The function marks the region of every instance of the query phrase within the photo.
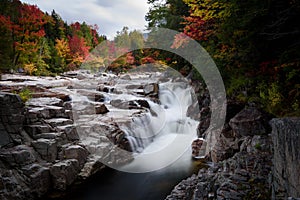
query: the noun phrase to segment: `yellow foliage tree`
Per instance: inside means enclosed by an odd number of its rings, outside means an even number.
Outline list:
[[[38,70],[37,69],[37,68],[35,64],[31,63],[30,64],[26,64],[24,65],[24,69],[27,74],[32,75],[32,73],[33,73]]]
[[[57,51],[58,56],[59,56],[66,59],[69,55],[70,53],[70,49],[68,43],[65,39],[57,39],[55,40],[56,44],[55,47]]]

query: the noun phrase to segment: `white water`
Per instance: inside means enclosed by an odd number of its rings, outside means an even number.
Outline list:
[[[163,168],[168,166],[177,160],[184,154],[189,161],[191,157],[191,143],[197,136],[197,130],[198,122],[188,117],[187,116],[188,107],[192,104],[192,90],[190,86],[184,82],[167,82],[159,85],[159,99],[162,104],[157,104],[151,101],[148,101],[151,111],[141,117],[135,117],[129,127],[121,127],[127,134],[127,138],[130,143],[132,148],[136,153],[134,161],[128,165],[124,166],[123,170],[140,172],[151,171]],[[185,160],[181,163],[187,167],[192,163],[190,162],[186,162],[186,158],[180,158]]]

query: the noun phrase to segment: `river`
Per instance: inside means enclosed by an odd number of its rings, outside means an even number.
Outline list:
[[[122,167],[107,167],[103,170],[91,178],[83,184],[72,186],[63,197],[55,198],[56,199],[91,200],[164,200],[171,191],[175,185],[197,171],[199,163],[192,160],[191,154],[191,144],[193,140],[197,138],[197,130],[198,122],[187,116],[189,107],[194,102],[192,97],[193,93],[192,89],[187,83],[187,81],[181,81],[177,82],[170,81],[159,84],[159,104],[146,98],[150,106],[150,112],[138,117],[133,118],[132,123],[125,126],[120,126],[126,134],[132,148],[135,153],[134,160],[130,163]],[[130,100],[141,97],[135,97],[130,94],[129,99],[127,94],[122,93],[120,94],[108,94],[107,103],[113,99],[123,99]],[[135,80],[125,81],[125,85],[130,85],[133,81],[140,82],[141,78],[131,78]],[[123,85],[119,83],[119,89]]]

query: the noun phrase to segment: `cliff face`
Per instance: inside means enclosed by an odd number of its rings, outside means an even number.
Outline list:
[[[12,145],[14,141],[20,143],[21,138],[20,135],[23,126],[24,118],[24,105],[18,95],[16,95],[5,93],[1,93],[0,96],[0,148],[6,146],[10,146]]]
[[[300,198],[300,149],[300,118],[290,118],[270,119],[266,117],[255,108],[246,108],[237,114],[225,125],[225,129],[231,130],[233,134],[229,134],[224,130],[217,142],[216,148],[211,153],[211,160],[217,160],[205,169],[201,169],[198,174],[194,175],[178,184],[166,199],[195,199],[199,200],[206,199],[286,199]],[[272,132],[267,125],[269,119],[272,130]],[[232,143],[235,148],[225,148]],[[231,140],[236,142],[234,143],[229,141],[227,136],[231,136]]]
[[[272,126],[273,155],[273,170],[272,195],[272,199],[278,199],[292,197],[300,197],[300,149],[299,151],[300,143],[300,118],[283,118],[281,119],[273,119],[270,123]]]

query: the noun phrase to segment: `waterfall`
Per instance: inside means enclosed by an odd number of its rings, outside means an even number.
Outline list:
[[[199,122],[187,117],[187,112],[190,105],[192,105],[192,99],[193,89],[185,82],[171,82],[159,83],[159,104],[152,101],[148,100],[150,107],[150,112],[138,117],[133,118],[132,123],[128,126],[121,127],[126,134],[132,149],[136,154],[134,163],[129,166],[134,167],[138,170],[141,168],[149,168],[149,172],[153,168],[161,168],[166,166],[177,160],[186,150],[191,148],[191,143],[197,136],[197,127]]]

